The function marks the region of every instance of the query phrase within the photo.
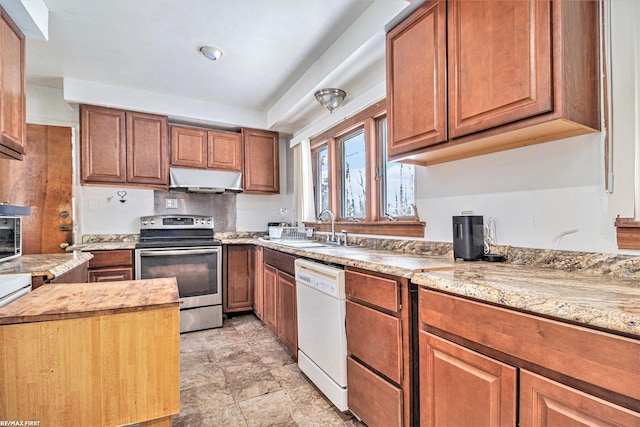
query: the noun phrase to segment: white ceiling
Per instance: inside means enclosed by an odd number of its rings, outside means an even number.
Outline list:
[[[326,111],[314,102],[313,92],[321,86],[340,86],[351,96],[363,90],[375,79],[380,79],[379,70],[384,67],[384,26],[409,5],[410,0],[79,0],[43,0],[49,11],[49,41],[27,39],[27,81],[31,84],[62,87],[64,81],[73,79],[138,90],[264,113],[269,127],[282,132],[292,133]],[[222,59],[213,62],[200,55],[197,48],[202,45],[214,45],[223,51]]]

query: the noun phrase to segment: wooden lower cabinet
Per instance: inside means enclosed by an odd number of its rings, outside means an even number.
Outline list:
[[[420,413],[420,425],[426,427],[449,426],[516,426],[517,369],[468,349],[457,345],[425,332],[421,330],[419,339],[420,353],[420,394],[421,398]]]
[[[262,320],[272,331],[277,332],[277,314],[276,310],[277,300],[277,292],[278,270],[270,265],[264,265],[263,270],[263,283],[262,292],[263,296],[262,313]]]
[[[422,287],[418,293],[420,426],[450,425],[543,427],[612,426],[640,426],[640,366],[636,360],[640,350],[640,340],[620,336],[433,291]]]
[[[403,425],[403,394],[402,389],[387,381],[377,374],[352,358],[347,357],[347,366],[348,402],[349,409],[360,417],[369,426],[398,426]]]
[[[278,270],[277,289],[277,331],[279,339],[295,354],[297,354],[297,312],[296,289],[295,277]]]
[[[263,248],[262,253],[262,269],[261,282],[256,285],[257,290],[254,294],[258,300],[254,305],[256,314],[278,337],[282,343],[286,345],[296,358],[297,356],[297,301],[294,271],[294,256]]]
[[[248,311],[252,310],[253,305],[255,274],[255,251],[253,245],[225,245],[223,253],[224,257],[223,280],[224,284],[223,297],[223,312],[227,313],[231,312]]]
[[[574,426],[640,426],[640,414],[587,394],[528,371],[522,370],[520,374],[520,427]]]
[[[98,282],[117,281],[132,280],[134,275],[133,266],[133,250],[113,250],[109,251],[96,251],[92,252],[94,258],[89,261],[88,282]]]
[[[47,283],[87,283],[88,275],[88,263],[84,262],[78,266],[52,279],[48,279],[47,276],[39,275],[32,275],[32,291]]]
[[[370,427],[407,426],[412,425],[411,395],[413,379],[412,370],[411,333],[412,329],[410,320],[409,285],[407,280],[349,267],[345,267],[346,316],[348,405],[351,411]]]

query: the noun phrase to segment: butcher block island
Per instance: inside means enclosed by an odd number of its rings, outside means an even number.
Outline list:
[[[0,309],[0,415],[0,420],[34,420],[45,426],[115,426],[138,423],[142,426],[171,426],[172,414],[179,414],[179,299],[175,278],[93,283],[51,284],[41,287],[17,301]]]

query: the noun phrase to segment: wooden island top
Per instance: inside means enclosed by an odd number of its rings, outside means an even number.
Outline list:
[[[175,277],[155,279],[89,283],[59,283],[42,286],[11,304],[0,308],[0,325],[68,319],[140,311],[163,308],[179,307],[179,295]]]

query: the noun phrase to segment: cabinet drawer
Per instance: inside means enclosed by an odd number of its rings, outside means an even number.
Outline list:
[[[395,313],[399,312],[400,308],[399,291],[398,281],[352,271],[348,270],[345,273],[345,291],[347,296],[356,299]]]
[[[265,264],[268,264],[292,276],[295,276],[295,261],[296,257],[292,255],[286,254],[278,251],[265,248],[263,254],[263,259]]]
[[[397,318],[354,302],[346,300],[346,324],[347,346],[348,353],[360,360],[398,384],[401,384],[402,376],[402,347],[401,320]]]
[[[100,251],[92,252],[94,258],[89,261],[89,268],[94,268],[116,266],[127,266],[133,264],[133,250],[112,250],[110,251]]]
[[[96,270],[90,270],[88,274],[89,274],[89,282],[105,282],[118,281],[133,280],[133,269],[130,267],[117,267],[113,268],[103,268]]]
[[[420,328],[425,331],[432,327],[452,334],[491,349],[504,353],[586,383],[595,385],[634,399],[640,399],[640,365],[636,356],[640,353],[640,341],[515,311],[440,293],[421,288],[419,292],[419,312]]]
[[[347,366],[348,398],[349,409],[370,427],[383,426],[402,426],[402,419],[403,395],[401,390],[383,379],[350,357],[347,357]]]

